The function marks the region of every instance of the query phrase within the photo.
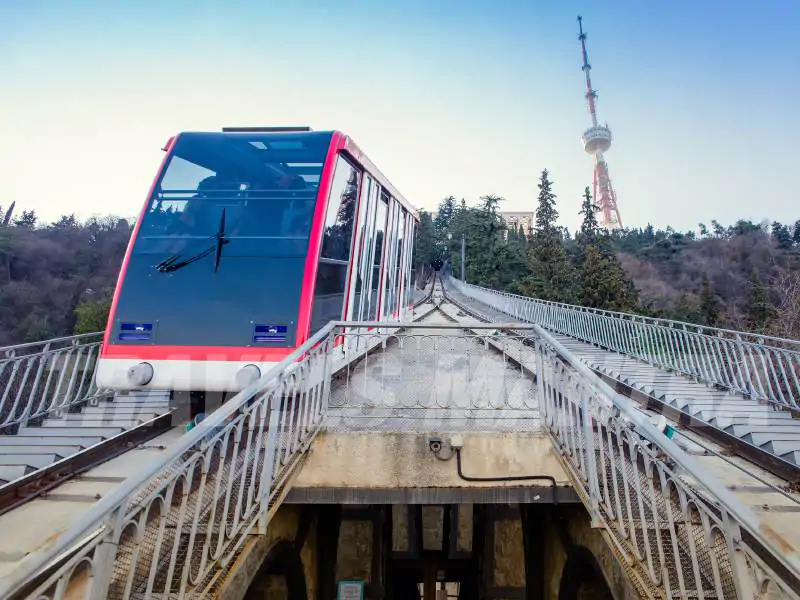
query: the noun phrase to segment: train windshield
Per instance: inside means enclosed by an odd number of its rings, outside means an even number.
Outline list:
[[[190,258],[206,251],[209,244],[220,247],[220,236],[224,236],[226,255],[248,255],[299,256],[306,252],[321,175],[332,133],[184,133],[178,137],[168,163],[154,191],[142,221],[134,249],[135,254],[170,254],[174,264],[180,264],[178,257]]]

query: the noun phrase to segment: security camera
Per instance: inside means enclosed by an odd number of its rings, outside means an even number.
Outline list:
[[[436,437],[431,437],[433,438],[429,438],[428,443],[429,450],[434,453],[439,453],[442,449],[443,443],[441,439]]]

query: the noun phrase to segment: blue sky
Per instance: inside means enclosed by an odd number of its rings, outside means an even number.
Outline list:
[[[106,1],[0,0],[0,205],[34,209],[49,221],[63,213],[136,215],[161,159],[160,146],[179,130],[216,130],[225,125],[307,124],[317,129],[345,129],[416,207],[434,208],[441,197],[452,194],[472,202],[486,192],[505,196],[505,210],[533,210],[540,170],[550,169],[564,226],[576,228],[581,191],[591,180],[591,158],[582,151],[580,136],[589,123],[584,100],[576,14],[584,17],[600,120],[612,128],[615,143],[606,155],[625,224],[694,227],[698,221],[770,218],[792,222],[800,217],[796,195],[800,125],[795,108],[800,89],[798,71],[800,4],[794,0],[753,2],[706,0],[575,2],[568,0],[538,1],[365,0],[247,1],[241,0]]]

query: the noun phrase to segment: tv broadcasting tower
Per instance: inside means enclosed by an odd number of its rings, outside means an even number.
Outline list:
[[[607,125],[603,126],[598,125],[595,103],[597,96],[597,91],[592,88],[590,76],[591,66],[589,62],[586,47],[586,36],[582,27],[582,16],[577,17],[580,32],[578,38],[581,42],[583,62],[582,69],[585,73],[586,89],[585,95],[592,122],[592,126],[583,133],[582,138],[585,152],[592,155],[594,159],[593,188],[594,203],[598,207],[597,218],[600,226],[611,229],[623,227],[622,221],[617,204],[617,198],[610,178],[607,164],[604,158],[604,152],[608,151],[611,145],[612,137],[611,132]]]

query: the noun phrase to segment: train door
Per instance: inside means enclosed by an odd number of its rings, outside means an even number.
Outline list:
[[[378,202],[379,186],[368,174],[364,172],[359,202],[355,241],[349,285],[349,295],[343,319],[347,321],[364,321],[368,319],[371,305],[375,301],[372,297],[372,285],[373,261],[376,215],[376,206]],[[346,339],[345,352],[356,350],[363,344],[359,344],[359,336],[362,332],[353,328],[348,328]]]
[[[399,208],[397,201],[392,198],[389,203],[389,216],[387,224],[386,247],[385,257],[383,267],[383,281],[380,320],[392,320],[396,298],[396,274],[395,267],[397,252],[396,252],[398,236],[397,224]]]
[[[404,320],[408,313],[413,300],[412,294],[413,278],[411,274],[413,266],[413,254],[415,235],[415,222],[413,216],[409,213],[405,211],[406,228],[404,242],[404,256],[402,274],[403,286],[400,307],[400,319]]]
[[[372,295],[374,302],[371,306],[368,320],[373,321],[381,320],[381,316],[380,307],[383,301],[383,296],[384,280],[385,276],[383,268],[386,243],[387,229],[387,224],[389,209],[389,197],[382,189],[376,211],[376,220],[374,246],[373,252]]]
[[[350,271],[352,244],[360,178],[360,171],[341,155],[339,154],[329,195],[327,201],[325,222],[314,291],[310,332],[311,336],[331,321],[341,319],[346,296],[347,284]]]
[[[398,202],[397,223],[396,227],[397,235],[394,271],[394,295],[391,309],[391,313],[394,319],[398,320],[402,320],[402,295],[404,292],[403,283],[404,267],[406,244],[406,224],[407,212],[405,208],[401,207]]]

